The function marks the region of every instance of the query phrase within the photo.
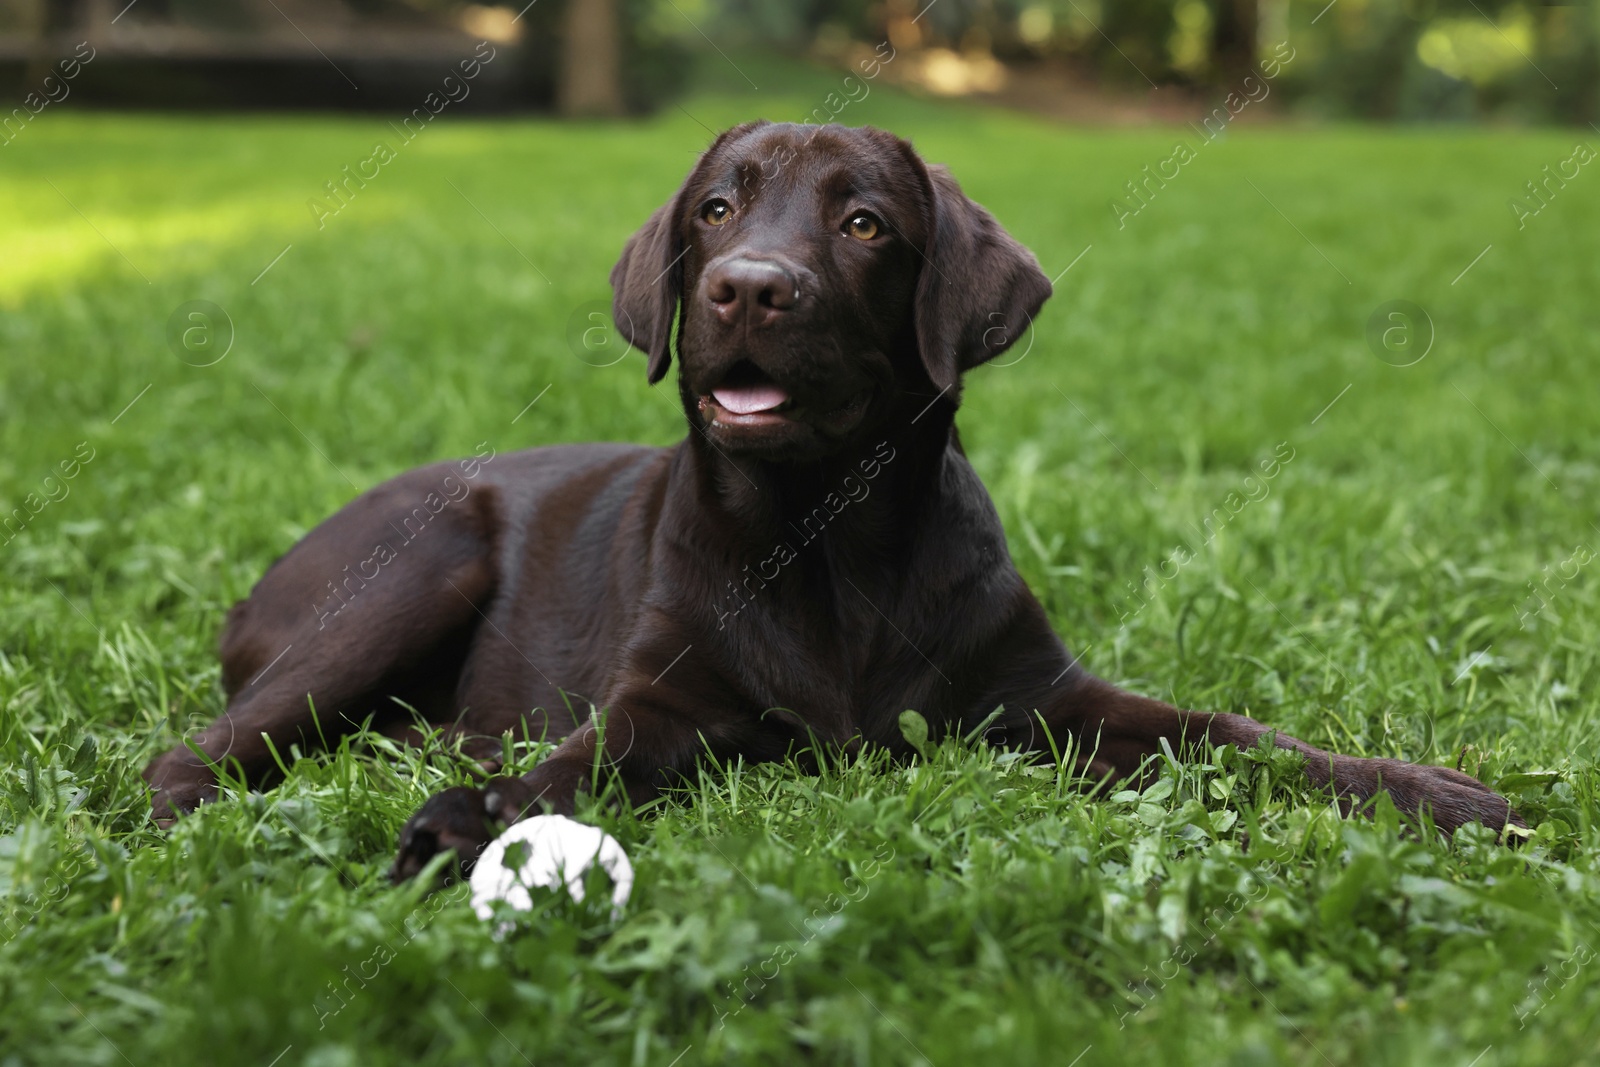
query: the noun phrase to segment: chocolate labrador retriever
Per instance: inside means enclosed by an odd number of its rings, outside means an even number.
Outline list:
[[[540,448],[420,468],[364,493],[294,546],[231,613],[220,644],[229,710],[194,740],[207,760],[179,746],[147,767],[157,817],[169,818],[216,796],[212,762],[225,757],[256,782],[272,772],[272,748],[327,739],[387,707],[397,734],[412,720],[389,699],[397,696],[433,722],[494,752],[508,729],[561,740],[531,773],[438,793],[403,827],[394,877],[409,877],[445,848],[467,863],[503,826],[539,809],[567,813],[602,768],[637,804],[692,770],[701,755],[757,761],[866,743],[909,754],[898,715],[917,708],[938,734],[984,730],[990,741],[1047,754],[1075,740],[1079,769],[1094,780],[1135,778],[1161,745],[1271,743],[1304,754],[1306,773],[1351,809],[1383,789],[1408,813],[1428,809],[1440,829],[1518,822],[1505,800],[1471,777],[1447,768],[1329,754],[1240,715],[1187,711],[1119,689],[1079,667],[1014,567],[996,511],[961,448],[955,425],[963,374],[1007,349],[1052,292],[1035,259],[940,167],[924,164],[907,142],[875,129],[752,123],[724,132],[703,154],[680,189],[629,241],[611,274],[617,327],[646,357],[650,384],[667,376],[675,337],[687,438],[669,449],[607,444]],[[602,710],[574,715],[575,700]]]

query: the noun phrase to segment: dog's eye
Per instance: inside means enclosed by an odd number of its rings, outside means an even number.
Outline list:
[[[880,223],[871,214],[861,213],[850,218],[845,227],[845,232],[851,236],[864,241],[871,240],[880,233]]]
[[[727,201],[720,199],[712,199],[703,207],[701,216],[704,221],[713,226],[717,226],[727,221],[732,216],[733,210],[731,206]]]

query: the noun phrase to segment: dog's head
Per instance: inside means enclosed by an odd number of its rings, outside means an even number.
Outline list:
[[[1004,352],[1026,329],[1052,289],[1031,253],[1007,234],[987,211],[966,197],[944,168],[924,164],[908,143],[879,129],[760,123],[738,126],[722,134],[701,157],[678,192],[629,240],[611,275],[614,320],[626,338],[646,353],[651,384],[667,374],[675,315],[683,394],[689,416],[724,450],[776,459],[816,459],[856,440],[911,403],[919,410],[939,395],[956,402],[962,373]]]

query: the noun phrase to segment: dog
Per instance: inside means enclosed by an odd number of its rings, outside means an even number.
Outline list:
[[[1448,768],[1330,754],[1241,715],[1183,710],[1101,681],[1078,664],[1015,569],[995,508],[963,452],[955,424],[965,373],[1003,353],[1032,321],[1053,289],[1034,258],[941,167],[924,163],[908,142],[877,129],[751,122],[718,135],[671,198],[630,238],[610,276],[616,329],[645,356],[649,385],[665,380],[676,348],[687,437],[671,448],[600,444],[540,448],[421,467],[362,494],[295,545],[230,613],[220,642],[227,712],[193,739],[154,760],[144,772],[162,823],[217,795],[216,761],[227,759],[253,785],[270,781],[276,748],[333,739],[369,718],[396,737],[418,737],[413,711],[484,759],[489,774],[506,730],[560,741],[530,773],[446,790],[428,800],[402,829],[392,877],[410,878],[446,849],[466,866],[502,828],[533,812],[573,813],[577,794],[604,772],[636,806],[690,775],[700,759],[764,761],[872,745],[910,756],[899,715],[916,708],[937,737],[960,731],[1045,757],[1066,750],[1089,781],[1147,780],[1156,753],[1262,740],[1302,754],[1307,776],[1350,813],[1383,791],[1406,813],[1429,812],[1437,827],[1522,825],[1506,800],[1470,776]]]

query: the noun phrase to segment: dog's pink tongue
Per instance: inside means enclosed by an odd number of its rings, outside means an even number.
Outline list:
[[[775,385],[765,384],[739,387],[722,387],[713,390],[713,396],[719,405],[732,413],[741,415],[752,414],[771,410],[785,403],[789,398],[785,391]]]

